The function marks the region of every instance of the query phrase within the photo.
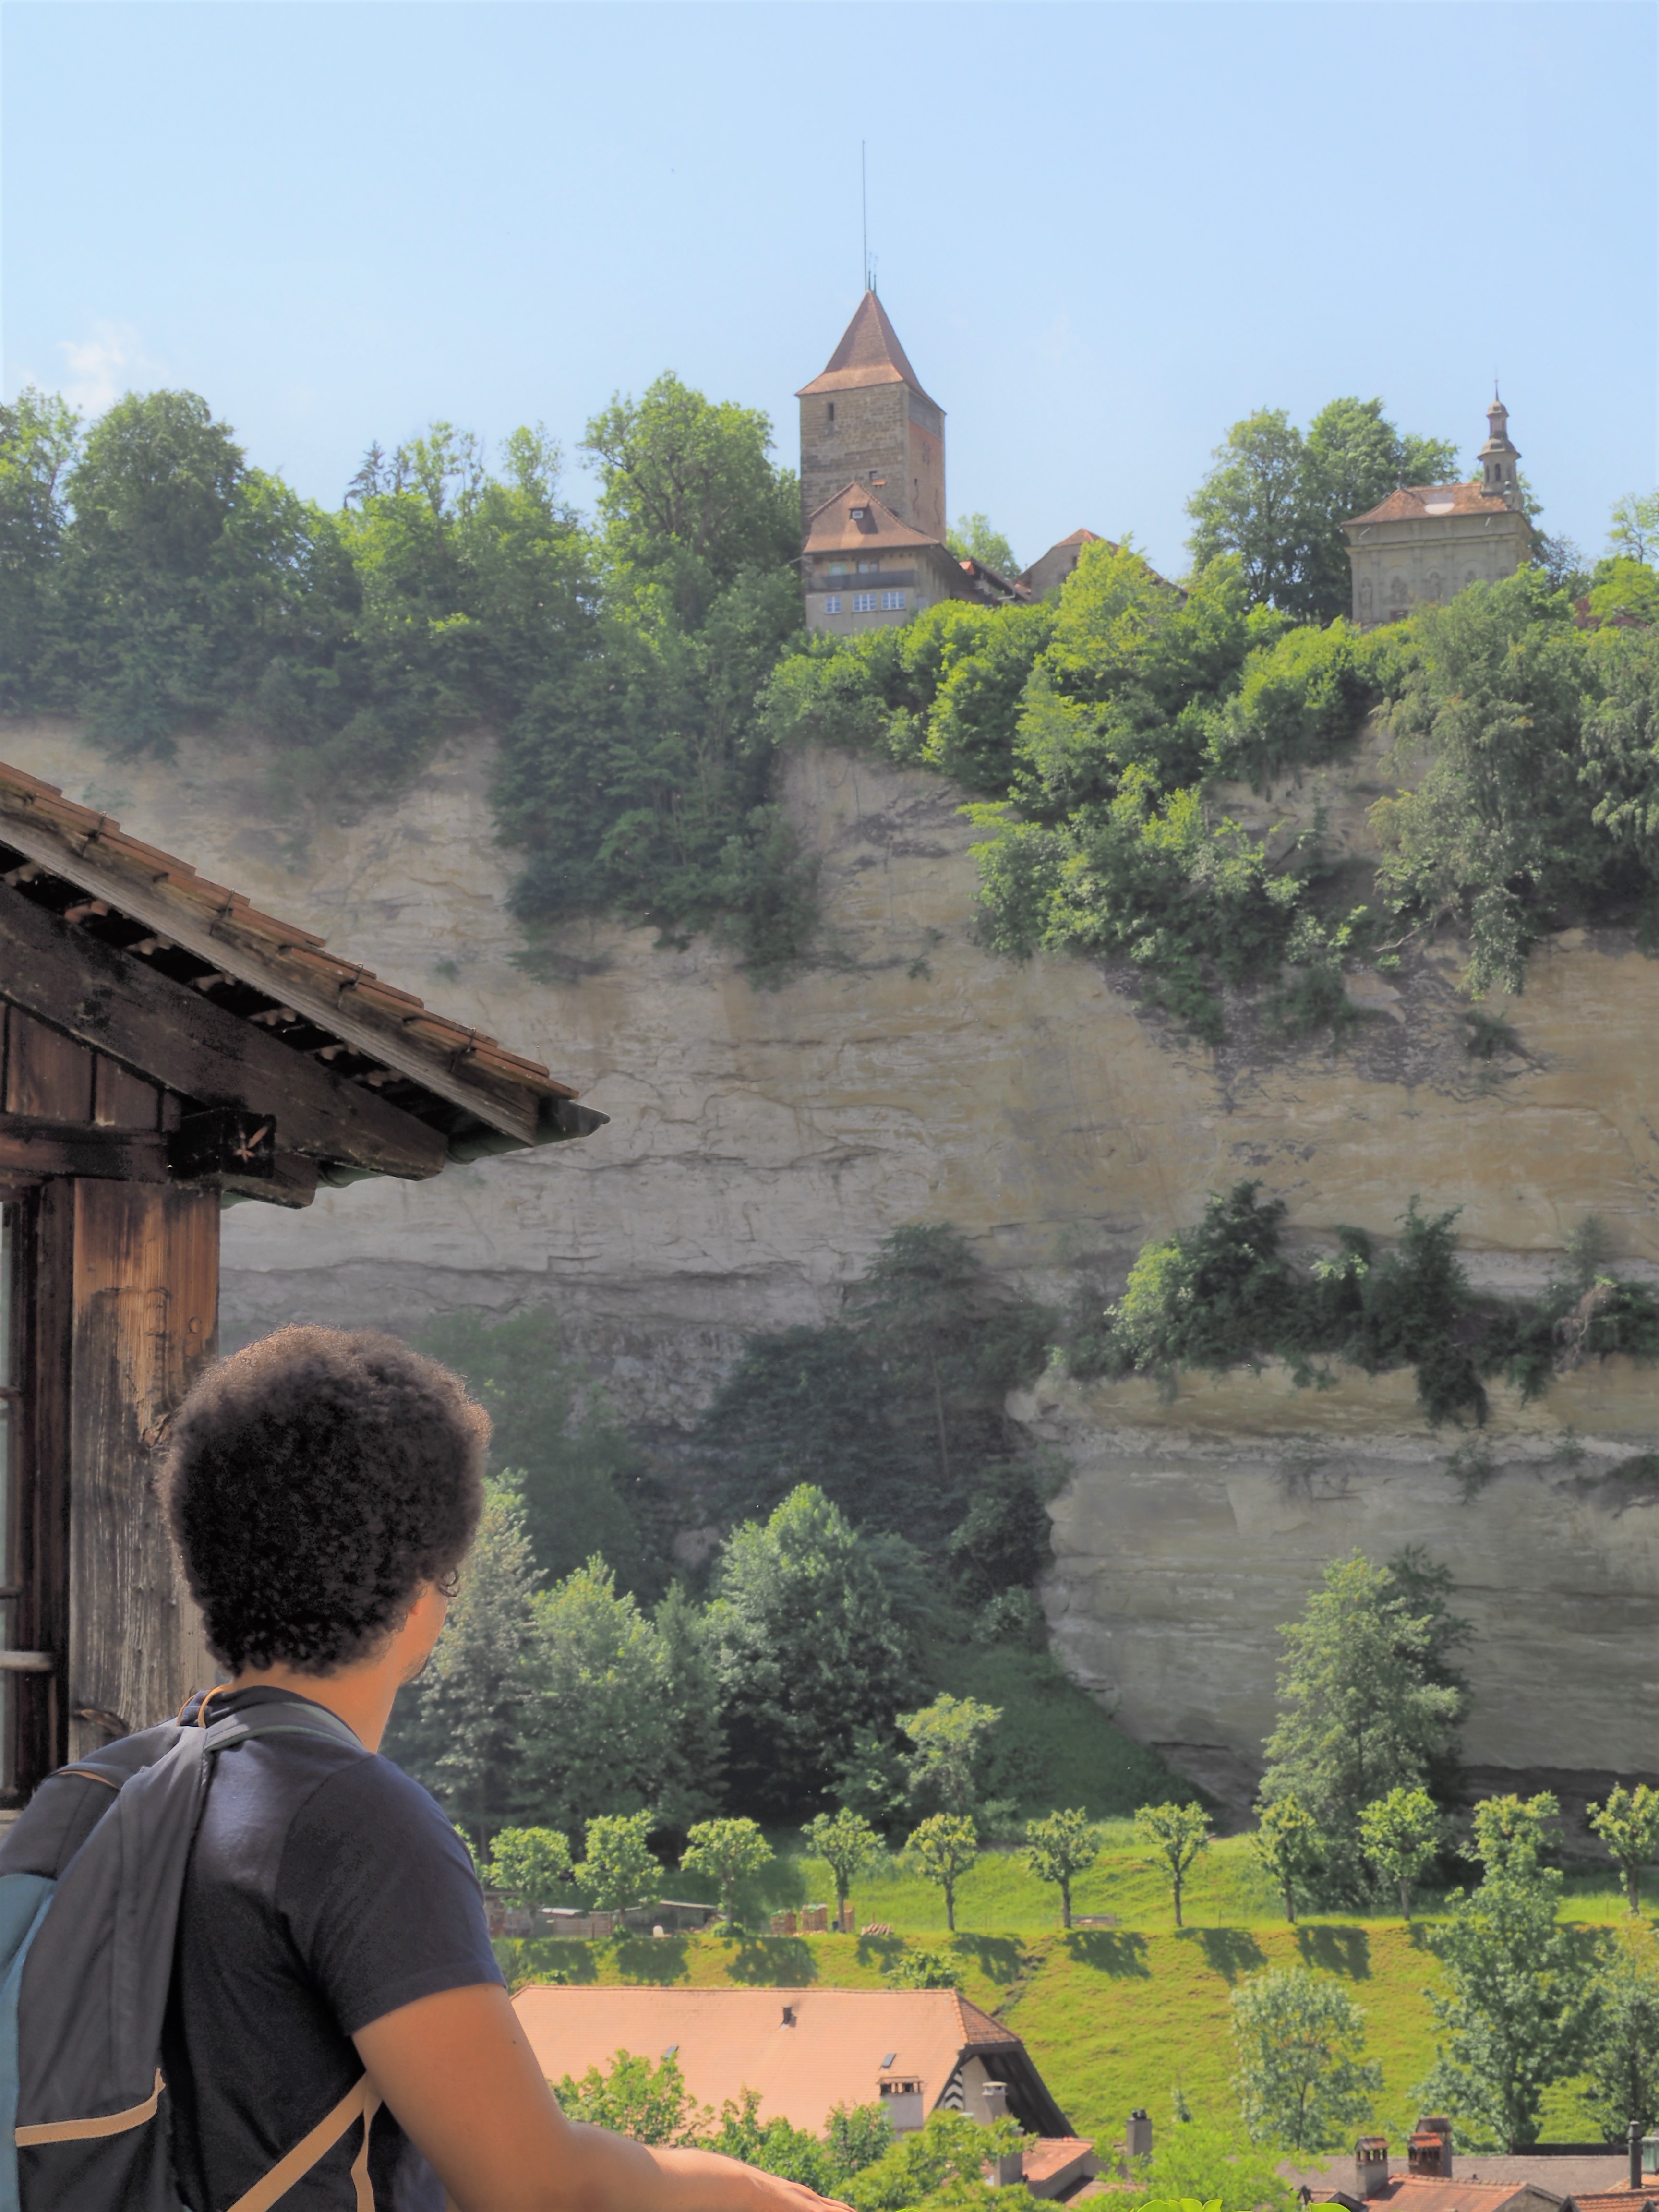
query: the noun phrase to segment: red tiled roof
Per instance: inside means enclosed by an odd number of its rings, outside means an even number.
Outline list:
[[[1554,2212],[1566,2202],[1565,2196],[1546,2189],[1534,2181],[1474,2181],[1407,2175],[1394,2179],[1365,2202],[1369,2204],[1395,2208],[1395,2212],[1506,2212],[1506,2208],[1514,2208],[1514,2212]],[[1315,2201],[1353,2201],[1346,2191],[1333,2191],[1325,2199],[1316,2196]]]
[[[854,482],[821,504],[809,519],[802,550],[807,554],[939,545],[942,541],[913,529],[862,484]],[[851,520],[851,509],[862,507],[867,510],[868,527]]]
[[[591,2066],[607,2067],[620,2049],[655,2060],[672,2048],[690,2095],[715,2108],[749,2088],[759,2093],[763,2119],[783,2116],[797,2127],[819,2132],[835,2105],[873,2102],[884,2077],[921,2080],[924,2110],[936,2105],[964,2056],[972,2051],[1021,2052],[1022,2039],[954,1990],[913,1991],[576,1985],[525,1987],[514,1997],[514,2010],[546,2078],[582,2075]]]
[[[365,1058],[452,1107],[457,1105],[520,1144],[556,1133],[548,1110],[576,1096],[574,1088],[492,1037],[429,1010],[420,999],[379,979],[370,969],[330,953],[314,933],[260,912],[242,895],[204,878],[186,861],[125,833],[112,817],[67,799],[58,788],[0,762],[0,848],[23,855],[22,864],[0,860],[10,879],[56,876],[154,933],[145,943],[171,945],[269,999],[269,1004],[337,1036]]]
[[[1514,511],[1500,495],[1486,493],[1480,483],[1469,483],[1455,484],[1399,487],[1372,509],[1351,520],[1346,527],[1370,522],[1435,519],[1447,515],[1494,514]]]
[[[877,294],[866,290],[823,373],[798,391],[797,398],[893,382],[903,382],[922,398],[928,398],[909,362]]]

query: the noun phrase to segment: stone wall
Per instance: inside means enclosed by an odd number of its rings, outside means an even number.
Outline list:
[[[233,1338],[292,1317],[397,1322],[465,1305],[498,1314],[550,1304],[631,1417],[683,1423],[751,1330],[828,1317],[890,1230],[914,1219],[956,1224],[994,1267],[1057,1298],[1086,1278],[1105,1296],[1145,1238],[1194,1219],[1206,1192],[1251,1174],[1288,1203],[1293,1240],[1330,1240],[1339,1222],[1387,1235],[1413,1193],[1430,1208],[1461,1203],[1466,1261],[1479,1281],[1535,1287],[1587,1212],[1599,1212],[1632,1267],[1659,1273],[1659,1128],[1653,1109],[1659,969],[1622,938],[1566,932],[1534,953],[1524,998],[1492,1002],[1513,1042],[1475,1059],[1451,945],[1390,978],[1354,979],[1370,1015],[1346,1050],[1273,1044],[1238,1009],[1221,1048],[1196,1046],[1137,1010],[1127,979],[1083,959],[995,960],[973,942],[974,833],[940,781],[836,754],[791,763],[787,804],[822,858],[825,932],[819,961],[781,991],[757,991],[707,938],[677,951],[608,921],[566,927],[531,975],[501,901],[511,864],[491,838],[484,750],[457,748],[394,807],[361,823],[276,823],[238,759],[187,744],[175,765],[111,766],[59,725],[15,723],[0,733],[0,755],[58,783],[452,1013],[545,1060],[613,1118],[585,1142],[478,1164],[423,1186],[373,1183],[323,1194],[305,1214],[240,1206],[225,1219],[223,1320]],[[1650,1685],[1659,1522],[1644,1493],[1603,1476],[1613,1459],[1659,1437],[1656,1378],[1610,1365],[1583,1369],[1525,1414],[1500,1407],[1495,1475],[1467,1502],[1399,1376],[1309,1396],[1271,1376],[1187,1388],[1169,1409],[1147,1391],[1048,1386],[1019,1407],[1033,1432],[1063,1446],[1077,1472],[1054,1510],[1058,1564],[1048,1597],[1060,1650],[1134,1733],[1235,1765],[1255,1756],[1269,1707],[1274,1636],[1328,1558],[1419,1540],[1455,1567],[1462,1605],[1477,1620],[1475,1756],[1582,1766],[1659,1765]],[[1324,783],[1334,836],[1361,857],[1368,799],[1391,783],[1376,740]],[[1308,814],[1320,794],[1218,795],[1265,830]]]

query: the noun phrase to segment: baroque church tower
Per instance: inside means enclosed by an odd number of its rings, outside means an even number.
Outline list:
[[[823,502],[857,481],[904,524],[929,539],[943,542],[946,526],[944,411],[923,390],[876,293],[867,289],[823,372],[798,392],[800,410],[800,473],[804,528]]]

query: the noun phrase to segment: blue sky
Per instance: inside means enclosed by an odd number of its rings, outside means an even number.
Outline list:
[[[33,380],[95,407],[126,386],[190,386],[235,426],[253,459],[332,503],[372,438],[390,444],[441,415],[494,437],[538,418],[570,449],[598,405],[670,366],[708,392],[768,410],[793,462],[795,388],[821,368],[859,295],[859,141],[868,140],[872,237],[883,297],[921,376],[946,411],[951,508],[986,510],[1026,560],[1077,525],[1136,538],[1163,567],[1182,565],[1183,501],[1231,421],[1263,404],[1306,416],[1336,393],[1381,394],[1401,427],[1455,438],[1470,464],[1495,367],[1547,524],[1598,551],[1613,498],[1656,481],[1656,10],[1646,4],[9,4],[3,9],[3,373],[7,393]],[[573,453],[569,489],[592,490]]]

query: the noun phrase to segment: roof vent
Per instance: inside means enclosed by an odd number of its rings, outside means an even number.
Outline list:
[[[797,2023],[795,2008],[792,2005],[787,2005],[782,2008],[781,2025],[786,2027],[793,2027]]]

